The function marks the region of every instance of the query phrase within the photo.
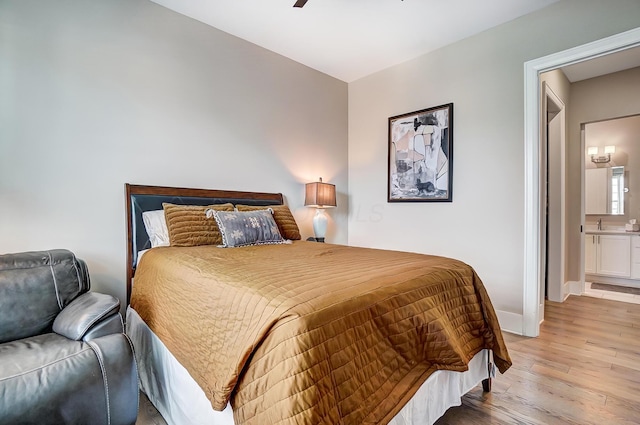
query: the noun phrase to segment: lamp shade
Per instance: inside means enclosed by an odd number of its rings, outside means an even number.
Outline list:
[[[305,206],[315,207],[319,208],[336,207],[336,194],[335,185],[322,182],[322,177],[320,181],[306,184]]]

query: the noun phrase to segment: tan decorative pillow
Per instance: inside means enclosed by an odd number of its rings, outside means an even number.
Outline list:
[[[205,206],[183,205],[179,205],[163,203],[163,207],[171,246],[187,246],[210,245],[218,245],[222,244],[222,237],[217,224],[213,217],[207,217],[205,210],[212,209],[218,211],[233,211],[235,207],[230,203]]]
[[[284,205],[258,206],[236,205],[237,211],[250,211],[261,210],[271,208],[273,211],[273,215],[280,232],[285,239],[296,240],[300,240],[301,236],[296,222],[288,206]]]

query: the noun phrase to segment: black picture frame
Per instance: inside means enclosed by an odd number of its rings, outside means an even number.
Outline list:
[[[388,120],[388,202],[452,202],[453,174],[453,103],[446,104],[391,117]]]

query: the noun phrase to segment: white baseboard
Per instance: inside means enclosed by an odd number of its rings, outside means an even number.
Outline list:
[[[519,335],[523,335],[523,318],[522,314],[518,314],[499,310],[496,310],[496,314],[498,318],[502,331],[503,331]]]
[[[505,311],[496,310],[496,314],[498,318],[500,325],[502,331],[519,335],[523,335],[523,315]],[[566,281],[563,287],[564,301],[570,295],[583,295],[583,287],[580,281]]]
[[[580,281],[567,281],[564,286],[564,289],[565,299],[570,295],[582,295],[583,293],[583,287]]]
[[[631,287],[636,288],[640,288],[640,280],[635,279],[631,279],[612,277],[607,276],[595,275],[589,274],[585,276],[585,280],[589,282],[596,282],[615,285]]]

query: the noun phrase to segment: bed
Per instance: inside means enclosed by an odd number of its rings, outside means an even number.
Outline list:
[[[224,249],[216,244],[151,248],[142,213],[175,207],[179,211],[198,208],[218,223],[225,245],[231,239],[225,227],[238,217],[269,220],[286,210],[281,194],[126,185],[127,249],[127,331],[134,344],[143,391],[169,423],[230,425],[253,424],[431,424],[451,406],[460,404],[460,396],[482,382],[487,387],[495,364],[502,373],[512,365],[491,302],[479,277],[469,265],[448,258],[292,240]],[[276,220],[279,233],[291,235],[291,227],[285,228]],[[177,207],[181,205],[198,205],[204,207]]]

